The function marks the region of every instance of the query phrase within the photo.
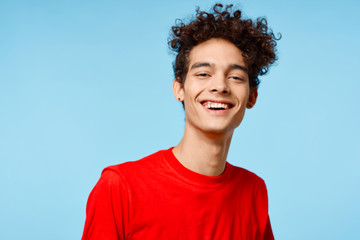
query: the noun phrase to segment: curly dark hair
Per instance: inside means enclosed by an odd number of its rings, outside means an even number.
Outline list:
[[[218,3],[214,5],[211,12],[200,11],[198,6],[196,10],[196,17],[187,24],[180,20],[176,20],[176,25],[172,27],[172,33],[168,42],[171,50],[177,53],[176,59],[173,65],[176,80],[183,84],[185,80],[188,69],[188,58],[192,48],[201,43],[214,38],[220,38],[228,40],[238,47],[242,52],[249,71],[249,83],[251,88],[258,87],[260,81],[257,77],[267,73],[271,64],[277,60],[276,53],[276,41],[280,39],[281,34],[277,39],[270,28],[269,30],[266,18],[258,18],[254,21],[250,19],[244,19],[240,10],[232,11],[233,5],[228,5],[223,8],[223,5]]]

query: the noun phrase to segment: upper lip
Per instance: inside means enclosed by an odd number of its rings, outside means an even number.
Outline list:
[[[234,105],[231,101],[227,100],[217,99],[203,99],[205,100],[201,100],[200,103],[203,104],[206,102],[220,103],[229,105],[231,107],[235,106]]]

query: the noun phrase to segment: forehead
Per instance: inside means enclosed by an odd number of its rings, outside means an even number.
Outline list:
[[[189,68],[193,64],[199,62],[208,62],[213,65],[220,66],[224,66],[236,64],[245,66],[245,60],[240,49],[237,48],[234,44],[227,40],[218,38],[213,38],[197,45],[190,51],[189,58]]]

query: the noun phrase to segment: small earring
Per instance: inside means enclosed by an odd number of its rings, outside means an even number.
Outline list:
[[[181,101],[179,96],[178,101]]]

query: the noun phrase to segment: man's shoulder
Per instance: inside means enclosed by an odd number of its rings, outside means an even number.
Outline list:
[[[109,171],[115,172],[116,173],[120,175],[126,175],[136,173],[140,173],[143,171],[150,171],[153,169],[158,167],[163,164],[162,160],[163,162],[164,157],[163,153],[169,150],[160,150],[140,159],[132,161],[128,161],[123,163],[118,164],[109,166],[105,168],[104,169],[102,173]]]
[[[229,165],[232,169],[232,179],[236,181],[241,181],[242,183],[246,182],[247,183],[251,183],[261,185],[265,185],[264,180],[256,174],[244,168],[236,166],[229,164]]]

